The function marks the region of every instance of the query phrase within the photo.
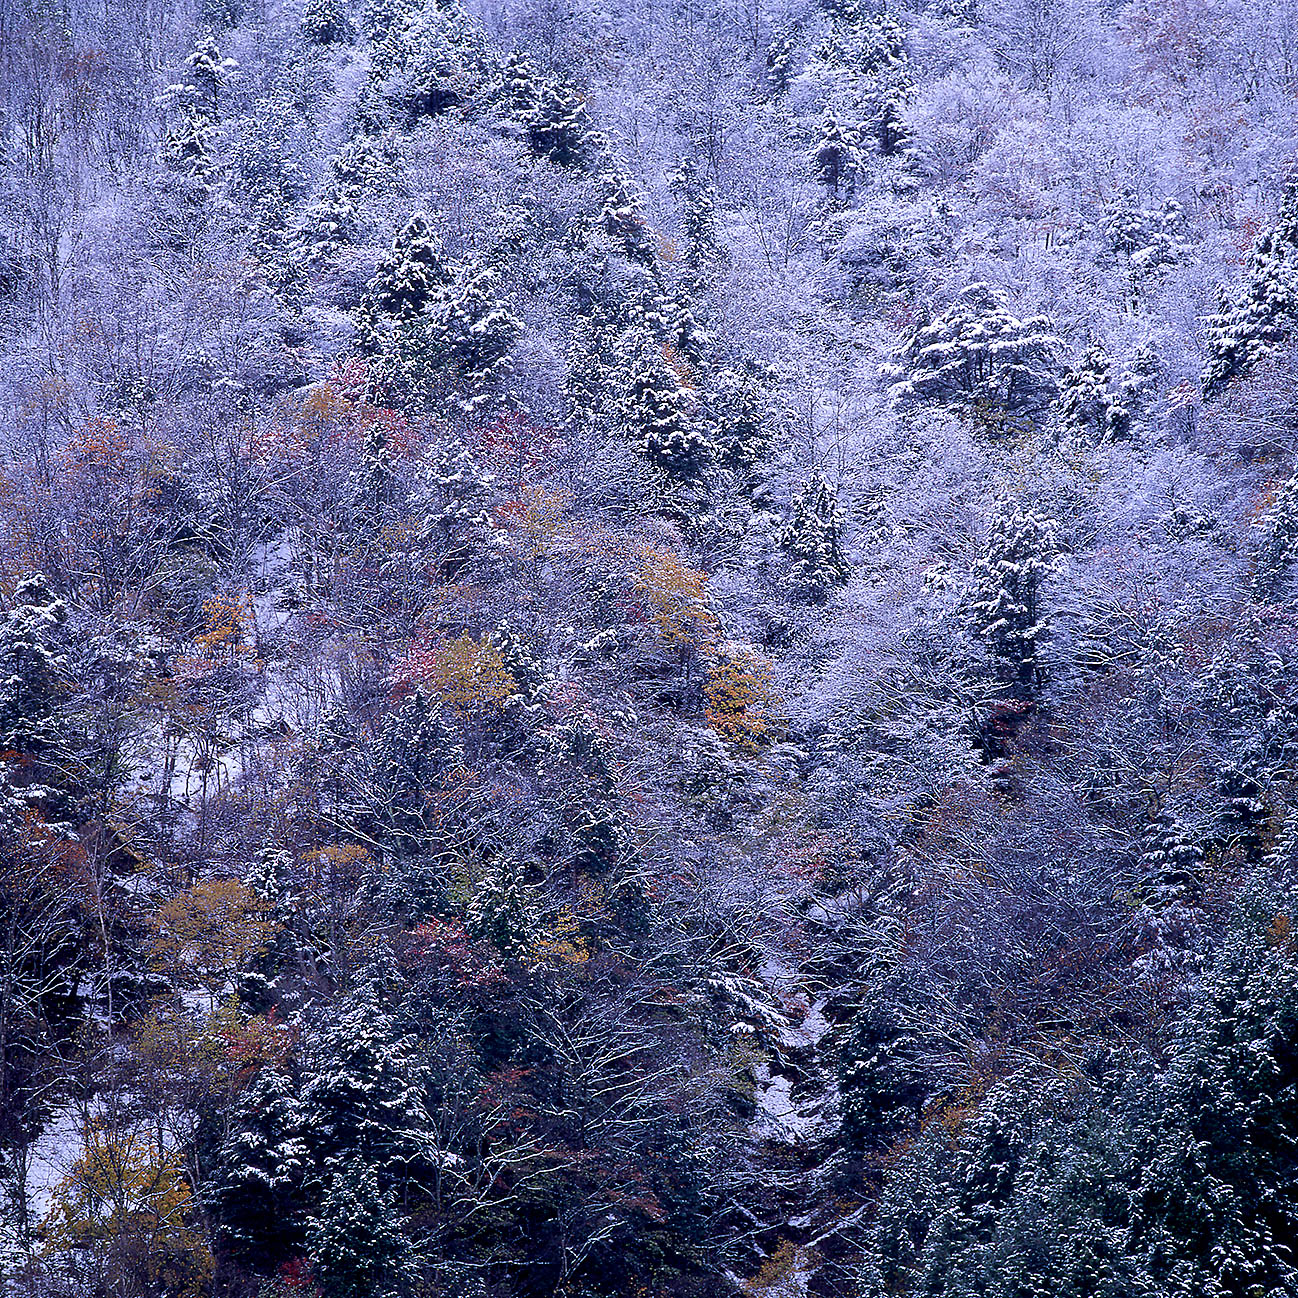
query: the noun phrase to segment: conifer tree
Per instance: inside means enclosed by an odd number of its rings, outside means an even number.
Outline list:
[[[307,1229],[307,1245],[315,1287],[326,1298],[378,1298],[405,1293],[415,1276],[410,1241],[400,1227],[395,1194],[380,1186],[373,1169],[360,1161],[347,1158],[332,1170],[319,1212],[312,1216]]]
[[[680,376],[659,347],[645,337],[631,343],[626,372],[626,387],[619,403],[619,413],[626,437],[641,447],[647,458],[674,478],[681,480],[699,478],[711,460],[712,449],[694,415],[694,402],[682,383]]]
[[[355,31],[350,22],[344,0],[306,0],[303,11],[302,32],[306,40],[315,44],[326,45],[350,43],[355,37]]]
[[[548,677],[541,662],[530,647],[506,620],[499,623],[491,634],[491,643],[499,655],[501,663],[513,682],[518,701],[525,707],[532,707],[542,698],[549,682]]]
[[[521,51],[515,50],[508,56],[502,74],[502,89],[509,114],[518,121],[527,123],[537,111],[541,96],[541,87],[534,65]]]
[[[740,368],[727,367],[716,372],[712,377],[705,398],[712,422],[711,438],[716,447],[718,462],[724,467],[742,471],[751,469],[763,459],[774,437],[774,414],[767,399],[759,373],[751,365]]]
[[[391,451],[383,424],[376,419],[368,425],[363,434],[359,460],[352,473],[349,485],[349,494],[353,521],[358,529],[367,532],[377,528],[390,513],[394,502],[396,483]]]
[[[319,1170],[353,1161],[368,1169],[383,1191],[412,1188],[428,1175],[436,1159],[424,1084],[426,1072],[416,1042],[365,992],[348,1004],[344,1002],[328,1023],[317,1028],[308,1044],[312,1064],[301,1088],[301,1103],[313,1163]]]
[[[788,32],[775,37],[768,46],[765,57],[769,87],[772,99],[777,99],[787,93],[793,76],[793,64],[796,47],[796,40],[794,32]]]
[[[219,113],[221,93],[239,71],[236,60],[222,56],[214,35],[210,29],[199,37],[192,52],[186,57],[186,64],[189,69],[189,80],[184,89],[198,105],[209,110],[214,119]]]
[[[1092,438],[1097,441],[1121,440],[1130,434],[1131,415],[1110,385],[1110,359],[1102,347],[1091,347],[1083,356],[1076,369],[1069,371],[1063,379],[1059,401],[1060,420],[1064,428],[1076,435]]]
[[[1291,1243],[1298,1238],[1298,964],[1275,918],[1291,912],[1291,898],[1248,898],[1212,963],[1173,1046],[1172,1059],[1150,1095],[1132,1162],[1137,1178],[1131,1198],[1127,1248],[1141,1263],[1141,1292],[1186,1298],[1203,1293],[1235,1298],[1290,1293],[1298,1284],[1298,1259]]]
[[[391,250],[379,267],[375,278],[370,287],[369,296],[377,308],[400,319],[411,319],[428,311],[453,278],[446,261],[441,243],[425,213],[415,213],[396,236]]]
[[[218,1243],[233,1257],[263,1274],[270,1274],[283,1262],[300,1253],[313,1172],[307,1121],[297,1090],[288,1074],[272,1067],[262,1068],[239,1097],[230,1115],[229,1131],[218,1152],[210,1193]]]
[[[238,73],[238,64],[232,59],[223,57],[210,28],[200,36],[185,61],[187,71],[184,80],[168,87],[160,99],[177,113],[179,120],[168,129],[163,143],[163,155],[172,165],[198,181],[204,181],[211,169],[211,145],[217,133],[223,91]]]
[[[827,114],[821,121],[818,136],[811,153],[813,173],[817,182],[824,186],[832,203],[841,204],[850,200],[862,170],[861,139],[858,128],[841,120],[833,114]]]
[[[531,951],[535,929],[532,904],[518,863],[511,858],[499,860],[485,872],[477,884],[466,914],[466,925],[470,933],[488,942],[507,960],[524,960]]]
[[[593,129],[583,101],[573,90],[559,83],[547,82],[541,86],[534,106],[525,119],[529,145],[534,154],[562,166],[593,163],[603,141]]]
[[[975,284],[962,291],[945,312],[917,330],[903,349],[897,363],[884,368],[884,377],[892,381],[892,392],[898,400],[935,402],[956,410],[992,411],[1010,415],[1035,416],[1050,408],[1057,396],[1055,349],[1058,342],[1050,322],[1044,315],[1020,320],[1010,312],[1005,297],[985,284]]]
[[[869,1004],[856,1014],[840,1048],[839,1071],[844,1129],[853,1143],[871,1152],[882,1152],[916,1132],[926,1092],[918,1066],[918,1040],[900,1022],[890,1006]]]
[[[1257,864],[1264,856],[1263,834],[1269,815],[1266,792],[1257,759],[1246,755],[1240,759],[1225,762],[1217,778],[1218,791],[1223,803],[1218,822],[1218,831],[1224,845],[1239,852],[1248,864]]]
[[[1260,538],[1255,553],[1250,589],[1255,599],[1266,601],[1272,600],[1280,593],[1298,556],[1298,474],[1279,485],[1259,523]]]
[[[512,370],[511,351],[522,330],[522,324],[501,297],[497,280],[489,270],[469,271],[446,289],[434,315],[425,327],[435,350],[444,355],[455,368],[461,406],[467,412],[476,411],[499,394],[500,387]]]
[[[985,643],[995,660],[1001,680],[1019,690],[1029,689],[1041,680],[1043,669],[1041,649],[1048,629],[1048,615],[1043,606],[1043,585],[1059,571],[1059,545],[1054,521],[1044,514],[1004,502],[995,509],[983,554],[974,565],[965,599],[967,621],[974,634]]]
[[[681,208],[685,264],[694,270],[703,270],[721,254],[715,208],[715,191],[690,157],[683,157],[668,177],[669,185]]]
[[[499,536],[489,509],[495,479],[482,471],[468,447],[458,439],[446,436],[429,449],[422,464],[414,502],[420,518],[420,539],[439,555],[441,568],[448,575],[463,565],[476,548],[494,545]]]
[[[67,609],[62,599],[54,594],[43,574],[37,573],[22,579],[15,589],[12,604],[0,626],[0,751],[38,759],[51,756],[59,746],[63,725],[63,706],[69,694],[68,670]]]
[[[411,123],[424,116],[436,117],[468,101],[480,84],[482,62],[475,34],[465,22],[462,12],[452,5],[428,4],[416,9],[402,29],[401,66],[389,83],[388,96],[403,107]]]
[[[656,259],[656,246],[653,234],[646,221],[640,200],[632,191],[628,178],[619,171],[609,170],[600,177],[601,195],[597,225],[624,256],[642,266],[652,266]]]
[[[842,550],[842,518],[836,491],[816,469],[793,499],[791,519],[780,534],[780,545],[792,559],[790,577],[794,590],[802,597],[816,604],[824,603],[833,587],[846,581],[852,571]]]
[[[1298,185],[1288,186],[1275,225],[1259,238],[1248,263],[1246,283],[1233,297],[1221,290],[1218,310],[1205,321],[1208,357],[1202,380],[1203,396],[1210,399],[1236,376],[1246,372],[1291,334],[1298,319]]]

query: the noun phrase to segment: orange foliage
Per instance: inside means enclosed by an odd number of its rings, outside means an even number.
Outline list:
[[[160,906],[149,919],[153,937],[150,948],[154,968],[169,972],[180,985],[201,986],[215,998],[231,974],[265,949],[281,927],[270,918],[268,903],[256,892],[236,880],[204,880]]]
[[[559,532],[573,498],[569,491],[549,492],[539,487],[525,486],[517,498],[503,502],[496,510],[499,520],[515,540],[518,549],[529,559],[536,559],[547,553],[552,543]]]
[[[207,630],[196,638],[196,643],[202,655],[209,658],[226,657],[233,661],[244,647],[244,617],[250,612],[244,599],[225,595],[217,595],[203,603],[204,622]]]
[[[709,604],[706,574],[685,564],[670,551],[645,545],[638,551],[639,567],[633,575],[633,582],[647,617],[665,643],[675,648],[706,647],[715,643],[719,623]]]
[[[769,664],[744,647],[729,645],[722,647],[710,665],[704,690],[708,725],[723,738],[748,749],[756,749],[771,738],[772,717],[776,699],[771,684],[771,669]]]
[[[465,633],[456,638],[435,643],[412,645],[394,675],[397,684],[406,688],[423,687],[445,705],[462,714],[477,710],[496,708],[516,692],[515,682],[506,669],[498,651],[486,640],[478,641]]]

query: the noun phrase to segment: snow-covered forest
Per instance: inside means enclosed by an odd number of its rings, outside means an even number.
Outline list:
[[[0,0],[0,1296],[27,1298],[1294,1298],[1298,1269],[1298,0]]]

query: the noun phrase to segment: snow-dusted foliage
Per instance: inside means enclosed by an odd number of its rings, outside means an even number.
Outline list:
[[[1298,1291],[1298,398],[1298,33],[1293,0],[744,0],[652,0],[0,0],[0,1298],[1289,1298]]]

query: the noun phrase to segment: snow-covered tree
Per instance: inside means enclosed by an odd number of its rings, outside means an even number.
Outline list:
[[[443,557],[443,564],[459,567],[476,547],[493,544],[498,534],[490,512],[494,478],[482,471],[469,448],[460,440],[448,436],[430,447],[421,464],[414,502],[421,519],[420,537]]]
[[[353,1162],[365,1167],[385,1191],[408,1186],[431,1173],[437,1158],[424,1086],[424,1067],[416,1040],[400,1030],[393,1019],[366,994],[360,994],[313,1033],[308,1045],[309,1071],[301,1089],[301,1110],[306,1122],[308,1144],[315,1167],[321,1170]]]
[[[1222,290],[1217,311],[1205,321],[1208,357],[1202,380],[1204,398],[1212,397],[1235,377],[1248,371],[1292,333],[1298,317],[1298,184],[1287,187],[1275,225],[1259,238],[1249,260],[1245,285],[1233,296]]]
[[[63,600],[54,593],[43,574],[36,573],[21,580],[15,588],[12,603],[0,625],[0,751],[40,758],[57,749],[66,718],[62,709],[70,694],[67,624],[69,614]]]
[[[433,350],[442,354],[454,369],[462,407],[467,411],[474,411],[491,401],[510,374],[512,367],[510,352],[524,328],[501,295],[497,278],[488,269],[467,272],[446,289],[434,315],[425,327]]]
[[[1131,433],[1131,415],[1110,382],[1111,364],[1108,354],[1101,347],[1092,347],[1085,352],[1075,369],[1068,371],[1062,381],[1059,402],[1059,414],[1061,425],[1072,434],[1098,441],[1123,439]]]
[[[534,65],[521,50],[513,50],[507,58],[502,73],[502,90],[511,115],[522,123],[528,121],[537,110],[540,100],[542,87]]]
[[[620,170],[608,170],[599,179],[601,192],[597,226],[620,253],[639,265],[651,266],[656,258],[656,239],[645,218],[642,204],[632,189],[630,181]]]
[[[370,1298],[402,1292],[416,1275],[410,1241],[401,1229],[394,1192],[380,1186],[372,1167],[348,1158],[333,1169],[319,1211],[311,1217],[307,1229],[307,1250],[316,1287],[327,1298]]]
[[[661,347],[643,336],[628,341],[623,368],[625,386],[618,402],[619,418],[626,438],[641,448],[649,461],[677,479],[692,479],[700,476],[712,459],[712,448],[696,415],[694,396],[685,386],[680,373]]]
[[[711,423],[710,438],[715,446],[718,463],[727,469],[750,470],[764,458],[775,436],[776,416],[764,388],[762,377],[751,366],[723,368],[712,375],[703,397]]]
[[[901,351],[897,363],[885,367],[884,376],[891,381],[893,394],[898,400],[935,402],[956,409],[1034,417],[1049,409],[1058,394],[1055,352],[1058,342],[1049,319],[1043,315],[1020,320],[1010,312],[1006,298],[986,284],[974,284],[962,291],[944,312],[916,331]]]
[[[314,1173],[306,1115],[292,1079],[283,1071],[268,1066],[259,1071],[232,1108],[228,1133],[220,1147],[210,1189],[210,1199],[217,1226],[217,1241],[240,1261],[268,1274],[301,1250],[310,1182]]]
[[[669,176],[669,185],[681,208],[681,232],[686,266],[700,271],[721,254],[715,207],[715,189],[701,173],[694,158],[682,157]]]
[[[557,82],[546,82],[541,86],[534,106],[524,119],[529,145],[534,154],[562,166],[590,165],[597,159],[603,148],[603,138],[593,129],[583,99],[572,89]]]
[[[391,510],[396,492],[396,484],[393,461],[386,430],[380,420],[370,422],[363,434],[358,462],[352,472],[349,487],[352,515],[359,530],[368,531],[380,526]]]
[[[1272,600],[1280,593],[1298,556],[1298,475],[1278,485],[1259,521],[1258,527],[1259,537],[1254,556],[1250,587],[1254,597],[1260,600]]]
[[[1142,1288],[1151,1293],[1282,1294],[1298,1285],[1298,1263],[1287,1243],[1298,1231],[1298,1204],[1289,1189],[1298,1170],[1298,1107],[1298,966],[1284,943],[1265,927],[1277,910],[1274,901],[1261,916],[1238,916],[1204,978],[1204,985],[1176,1036],[1171,1059],[1148,1098],[1131,1163],[1136,1175],[1129,1211],[1127,1249],[1141,1261]]]
[[[1045,514],[1010,503],[1001,503],[993,513],[989,534],[982,554],[975,563],[965,595],[965,609],[969,627],[993,655],[1001,678],[1018,689],[1028,689],[1041,680],[1043,671],[1042,650],[1050,619],[1043,603],[1043,587],[1060,569],[1060,548],[1055,521]]]
[[[795,592],[814,603],[824,603],[833,587],[846,581],[851,571],[842,547],[842,514],[838,503],[837,492],[818,470],[812,473],[793,499],[791,517],[780,535],[780,546],[791,558],[790,581]]]
[[[415,213],[395,236],[391,250],[380,265],[369,291],[370,298],[378,308],[401,319],[409,319],[423,314],[437,301],[443,289],[452,282],[452,273],[447,263],[442,245],[428,217],[423,213]]]
[[[350,43],[355,37],[355,30],[350,21],[345,0],[306,0],[303,10],[302,31],[305,40],[316,44],[325,45]]]
[[[814,177],[826,190],[831,201],[836,204],[850,200],[862,170],[861,140],[859,128],[828,113],[822,120],[810,156]]]
[[[469,932],[487,942],[507,960],[525,960],[531,950],[536,934],[535,907],[517,861],[507,857],[494,863],[477,882],[466,915],[466,924]]]

